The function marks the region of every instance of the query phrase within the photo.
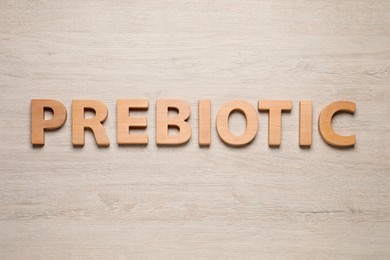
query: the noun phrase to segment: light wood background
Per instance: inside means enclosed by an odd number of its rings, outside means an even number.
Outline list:
[[[390,165],[389,161],[390,129],[390,0],[283,0],[243,1],[221,0],[190,1],[184,0],[68,1],[1,0],[0,5],[0,235],[0,259],[390,259]],[[97,149],[92,134],[87,134],[85,147],[79,150],[71,146],[71,117],[60,131],[47,134],[45,148],[33,148],[30,144],[30,102],[31,98],[53,98],[65,103],[70,116],[71,99],[101,99],[109,108],[109,117],[105,124],[111,143],[108,149]],[[259,99],[293,99],[293,112],[283,115],[282,146],[275,150],[267,146],[267,114],[259,112],[259,132],[254,142],[242,149],[229,148],[219,140],[215,128],[215,116],[221,104],[232,99],[245,99],[255,106]],[[189,101],[192,107],[193,138],[187,145],[175,148],[157,147],[155,143],[155,98],[177,98]],[[150,102],[148,130],[150,141],[148,147],[119,147],[116,143],[116,98],[148,98]],[[342,134],[357,134],[357,144],[354,149],[336,150],[322,142],[317,129],[318,114],[325,105],[335,100],[351,100],[357,103],[356,115],[341,114],[334,119],[335,128]],[[306,98],[314,101],[314,143],[310,151],[298,147],[298,103]],[[202,98],[212,99],[212,144],[210,148],[199,148],[197,142],[197,101]],[[231,117],[231,128],[236,134],[243,131],[243,117],[236,114]]]

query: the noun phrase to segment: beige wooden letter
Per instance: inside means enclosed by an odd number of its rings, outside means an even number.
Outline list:
[[[72,142],[74,146],[83,146],[85,143],[85,129],[88,129],[92,131],[95,137],[96,142],[98,146],[109,146],[109,140],[107,136],[104,128],[102,124],[106,119],[108,115],[108,111],[106,105],[100,101],[92,100],[72,100]],[[95,117],[91,118],[85,118],[85,111],[90,110],[95,111]]]
[[[356,105],[354,102],[346,101],[337,101],[330,104],[323,109],[319,117],[319,131],[321,136],[324,141],[330,145],[338,147],[343,147],[354,146],[356,142],[356,135],[346,136],[341,136],[335,133],[332,127],[332,119],[335,114],[341,112],[345,112],[353,114],[356,109]]]
[[[190,124],[186,121],[190,118],[191,110],[190,105],[186,102],[181,100],[171,99],[157,99],[156,104],[156,143],[159,145],[176,145],[183,144],[189,141],[192,134],[192,130]],[[175,135],[170,135],[168,131],[168,127],[174,127],[178,129],[179,133]],[[178,111],[178,115],[174,117],[167,115],[170,109]]]
[[[129,117],[129,110],[147,110],[149,105],[148,100],[144,99],[124,99],[122,100],[117,100],[117,140],[118,144],[122,145],[127,144],[148,144],[148,134],[130,134],[129,131],[133,128],[147,129],[147,117]]]
[[[236,101],[230,101],[223,104],[218,113],[216,123],[217,131],[222,141],[223,141],[227,144],[234,146],[239,146],[247,144],[251,142],[255,137],[257,133],[258,127],[258,117],[256,109],[252,105],[245,101],[234,100]],[[246,120],[246,129],[244,133],[240,136],[236,136],[232,134],[229,128],[228,122],[230,114],[235,111],[239,111],[245,116]]]
[[[299,136],[299,143],[300,147],[310,147],[312,144],[312,101],[306,100],[308,101],[300,101],[300,107]]]
[[[269,112],[268,135],[268,142],[270,147],[276,147],[280,146],[281,142],[281,131],[282,121],[281,119],[282,111],[291,111],[292,107],[292,102],[288,100],[267,100],[263,101],[259,101],[258,107],[259,111],[265,111]]]
[[[61,103],[55,100],[37,99],[31,99],[31,141],[33,145],[45,145],[45,130],[54,130],[62,127],[66,121],[67,113],[65,106]],[[50,120],[45,120],[45,110],[50,110],[53,112],[53,116]]]
[[[211,101],[209,100],[200,100],[198,104],[198,137],[199,145],[202,146],[209,146],[211,142]]]

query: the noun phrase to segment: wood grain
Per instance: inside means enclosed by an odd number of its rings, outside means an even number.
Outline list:
[[[0,259],[390,259],[390,119],[389,95],[390,71],[390,0],[320,0],[312,1],[290,0],[239,1],[225,0],[192,1],[176,0],[161,1],[85,0],[56,1],[4,0],[0,2],[0,165]],[[154,105],[157,98],[173,98],[189,101],[192,113],[189,122],[193,128],[192,138],[187,144],[177,147],[156,146],[155,123],[148,124],[148,146],[117,146],[116,141],[116,101],[120,99],[149,99],[149,110],[131,113],[135,116],[148,116],[148,122],[156,122]],[[70,114],[72,98],[100,100],[108,106],[108,117],[104,124],[111,143],[109,148],[98,148],[91,133],[86,132],[84,148],[73,148],[70,117],[60,130],[46,133],[45,147],[32,148],[30,132],[30,99],[56,99],[63,103]],[[282,117],[282,146],[269,149],[267,139],[268,114],[259,112],[259,131],[253,142],[242,148],[229,147],[218,138],[215,126],[216,114],[223,103],[232,100],[245,100],[255,107],[259,100],[293,100],[293,109]],[[341,135],[356,134],[357,142],[353,149],[336,149],[323,142],[318,132],[317,122],[320,111],[327,105],[336,100],[352,100],[358,105],[355,114],[339,114],[333,120],[335,131]],[[299,104],[301,100],[313,100],[313,143],[310,149],[299,148]],[[211,146],[204,148],[198,146],[197,107],[199,99],[211,99]],[[232,133],[239,135],[246,129],[243,115],[232,113],[229,124]]]

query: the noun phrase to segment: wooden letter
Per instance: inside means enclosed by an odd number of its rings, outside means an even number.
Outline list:
[[[117,100],[117,141],[119,145],[128,144],[144,144],[144,145],[148,143],[148,134],[130,134],[129,131],[133,128],[147,129],[147,117],[129,117],[129,110],[147,110],[149,105],[148,100],[144,99],[127,99],[125,100]]]
[[[300,101],[300,105],[299,132],[299,143],[300,147],[310,147],[312,143],[312,101]]]
[[[211,101],[209,100],[200,100],[198,106],[198,135],[199,145],[202,146],[209,146],[211,142]]]
[[[108,111],[106,106],[104,103],[94,100],[72,100],[72,142],[74,146],[83,146],[85,143],[85,129],[88,129],[92,131],[95,137],[96,142],[98,146],[109,146],[109,140],[107,136],[104,128],[102,124],[106,119],[108,115]],[[91,110],[95,112],[95,118],[85,118],[85,110]]]
[[[236,100],[234,101],[230,101],[223,104],[218,113],[216,123],[218,133],[221,139],[227,144],[234,146],[239,146],[247,144],[251,142],[255,137],[257,133],[258,127],[258,117],[256,109],[251,105],[248,102]],[[239,111],[245,116],[246,120],[246,129],[244,133],[240,136],[236,136],[232,134],[229,128],[228,122],[230,114],[235,111]]]
[[[288,100],[271,100],[267,101],[259,101],[258,107],[260,111],[265,111],[269,112],[268,135],[268,142],[270,147],[276,147],[280,146],[281,142],[281,131],[282,121],[281,119],[282,111],[291,111],[292,107],[292,102]]]
[[[324,141],[330,145],[337,147],[343,147],[354,146],[356,142],[356,135],[346,136],[341,136],[335,133],[332,127],[332,119],[335,114],[341,112],[345,112],[353,114],[356,109],[356,105],[354,102],[346,101],[337,101],[330,104],[323,109],[319,117],[319,131],[321,136]]]
[[[67,112],[65,106],[61,103],[55,100],[35,99],[31,99],[31,141],[33,145],[45,145],[45,130],[52,130],[60,128],[64,125],[67,116]],[[54,116],[49,120],[45,120],[45,110],[52,110]]]
[[[189,141],[192,134],[192,130],[190,124],[186,121],[190,118],[191,110],[190,105],[184,101],[173,99],[157,99],[156,104],[156,143],[159,145],[176,145],[183,144]],[[175,135],[171,135],[167,132],[169,127],[174,127],[179,129],[179,133]],[[167,115],[170,109],[178,111],[178,115],[174,117]]]

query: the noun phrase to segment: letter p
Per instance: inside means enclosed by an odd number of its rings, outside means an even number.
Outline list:
[[[31,141],[33,145],[45,145],[45,130],[54,130],[62,127],[66,121],[67,113],[65,106],[61,103],[55,100],[37,99],[31,99]],[[46,120],[45,117],[45,110],[52,110],[53,114],[53,118]]]

